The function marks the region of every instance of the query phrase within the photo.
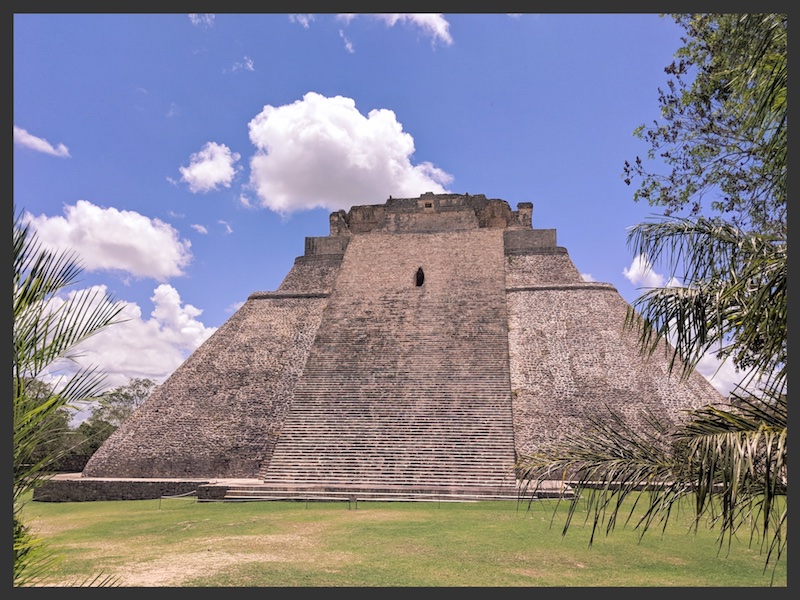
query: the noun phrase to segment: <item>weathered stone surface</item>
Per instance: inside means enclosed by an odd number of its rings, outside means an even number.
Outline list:
[[[291,402],[292,392],[300,376],[326,301],[325,297],[288,297],[252,298],[159,387],[143,406],[99,448],[82,471],[89,477],[254,477],[268,458]]]
[[[658,353],[648,358],[639,353],[635,332],[622,330],[627,305],[611,285],[583,283],[570,286],[547,286],[512,289],[508,291],[510,360],[516,446],[519,453],[532,453],[541,445],[585,428],[588,416],[607,414],[607,406],[633,422],[641,422],[648,411],[658,417],[678,420],[682,409],[721,400],[719,394],[700,374],[684,382],[679,381],[678,375],[669,376],[666,369],[667,359]]]
[[[131,480],[76,479],[68,480],[55,479],[43,483],[34,490],[33,500],[45,502],[68,502],[122,500],[135,500],[156,499],[166,496],[180,496],[193,494],[197,488],[206,482],[200,481],[153,481]]]
[[[261,474],[272,485],[306,482],[329,484],[339,480],[379,483],[390,481],[412,484],[455,481],[494,486],[513,478],[514,446],[509,387],[502,229],[479,228],[452,232],[394,234],[378,230],[352,238],[309,356],[272,459]],[[421,266],[425,282],[417,286],[415,276]]]
[[[560,436],[586,427],[586,418],[610,406],[635,421],[648,412],[678,420],[682,410],[722,399],[699,373],[685,381],[667,375],[667,359],[658,353],[646,359],[639,351],[634,333],[622,331],[627,305],[611,284],[584,282],[565,249],[556,245],[556,230],[532,228],[532,204],[520,203],[516,212],[504,201],[479,195],[425,194],[330,214],[330,236],[306,239],[305,256],[299,257],[276,292],[254,292],[240,310],[204,343],[94,455],[83,471],[84,480],[101,477],[150,478],[260,478],[274,486],[405,486],[501,486],[512,480],[515,459]]]

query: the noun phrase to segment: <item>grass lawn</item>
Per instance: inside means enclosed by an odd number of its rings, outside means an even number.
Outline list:
[[[274,502],[198,503],[192,498],[131,501],[58,503],[29,502],[24,509],[24,519],[62,560],[41,585],[70,586],[98,574],[113,575],[120,586],[183,587],[341,587],[409,586],[420,587],[521,587],[746,587],[787,586],[786,557],[765,571],[765,557],[756,545],[749,547],[747,533],[720,552],[715,531],[701,525],[697,534],[689,530],[690,513],[674,515],[665,533],[651,529],[640,542],[637,530],[619,525],[610,536],[600,533],[589,547],[590,528],[579,521],[562,538],[563,510],[547,500],[528,506],[511,502],[445,503],[363,502],[348,507],[348,502]]]

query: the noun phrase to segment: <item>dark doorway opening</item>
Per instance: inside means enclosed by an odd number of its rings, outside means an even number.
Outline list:
[[[415,278],[415,282],[417,287],[422,286],[424,282],[425,276],[422,268],[420,267],[419,267],[416,273]]]

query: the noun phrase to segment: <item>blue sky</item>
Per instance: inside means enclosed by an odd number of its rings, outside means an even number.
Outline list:
[[[647,286],[665,284],[665,274],[651,270],[626,247],[626,229],[660,211],[632,200],[634,189],[623,182],[623,161],[646,155],[647,145],[632,135],[636,126],[659,118],[658,88],[667,82],[664,70],[679,47],[682,30],[670,19],[650,14],[419,14],[14,14],[13,48],[14,92],[14,211],[24,211],[43,243],[79,253],[86,269],[73,294],[97,285],[125,304],[126,320],[88,341],[82,358],[105,369],[111,388],[139,376],[162,381],[254,292],[275,290],[304,248],[304,237],[328,235],[330,211],[433,191],[480,194],[516,203],[533,202],[533,227],[557,229],[557,240],[587,280],[612,283],[629,303]],[[735,374],[727,368],[712,381],[722,391],[729,389]],[[700,370],[710,376],[716,363],[709,359]]]

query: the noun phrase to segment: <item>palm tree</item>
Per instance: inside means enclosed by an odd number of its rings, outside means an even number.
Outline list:
[[[73,375],[64,377],[44,395],[40,377],[59,360],[73,360],[78,357],[79,344],[116,321],[123,306],[97,292],[79,292],[64,299],[57,295],[74,282],[82,270],[73,253],[51,252],[43,247],[19,213],[15,218],[13,240],[13,419],[14,477],[13,500],[14,544],[14,586],[35,584],[37,576],[52,564],[53,559],[21,519],[21,510],[30,493],[50,476],[50,469],[59,457],[59,450],[41,453],[55,437],[62,433],[57,425],[64,409],[97,395],[103,384],[103,375],[94,368],[81,368]],[[106,583],[110,580],[93,580],[93,583]]]
[[[691,14],[671,15],[687,34],[667,71],[678,78],[661,97],[663,124],[644,131],[653,149],[673,170],[668,176],[647,174],[638,158],[635,166],[626,163],[626,174],[646,177],[634,199],[645,197],[672,210],[701,202],[704,192],[721,193],[714,209],[732,214],[729,219],[677,218],[639,224],[629,232],[628,241],[635,254],[645,254],[652,264],[663,260],[686,286],[649,289],[627,313],[626,327],[639,329],[641,350],[650,353],[665,347],[671,350],[670,368],[687,376],[708,351],[728,360],[746,375],[724,404],[691,411],[681,423],[660,423],[651,418],[649,428],[634,430],[615,413],[596,417],[588,434],[567,438],[519,461],[523,479],[533,490],[545,479],[560,477],[571,480],[575,493],[564,529],[565,534],[582,498],[587,499],[594,532],[603,524],[610,533],[621,514],[622,500],[644,488],[646,509],[636,524],[643,535],[655,522],[666,524],[679,499],[693,498],[696,524],[705,516],[720,525],[720,545],[746,527],[766,552],[766,565],[782,556],[786,549],[787,431],[787,229],[786,225],[787,125],[787,16],[783,14]],[[692,75],[692,84],[681,79]]]
[[[719,220],[673,220],[637,225],[628,235],[635,252],[666,260],[681,270],[688,287],[655,288],[642,295],[628,312],[625,326],[639,329],[642,350],[650,353],[665,347],[672,349],[671,368],[686,377],[705,353],[716,349],[717,358],[728,358],[750,373],[731,394],[727,404],[692,410],[682,424],[663,423],[651,418],[647,428],[635,430],[613,411],[595,418],[588,433],[569,437],[520,460],[521,477],[532,494],[544,480],[558,478],[570,481],[574,495],[564,528],[565,534],[580,504],[586,501],[593,522],[592,537],[603,524],[610,533],[620,517],[624,499],[645,489],[636,501],[648,504],[635,524],[643,535],[655,522],[665,525],[680,499],[694,498],[696,525],[704,516],[720,526],[720,544],[729,541],[745,525],[766,552],[767,564],[776,562],[786,550],[786,492],[787,488],[786,319],[787,260],[785,235],[745,233]]]
[[[755,383],[756,379],[773,394],[780,393],[786,382],[787,334],[787,233],[785,221],[778,232],[771,234],[747,233],[720,219],[699,218],[694,220],[674,218],[661,221],[641,223],[630,230],[628,240],[635,253],[645,255],[652,264],[663,262],[672,266],[672,276],[691,283],[686,287],[653,288],[643,294],[628,312],[627,326],[639,328],[641,347],[652,354],[664,338],[675,344],[670,367],[681,365],[684,375],[694,369],[705,354],[713,352],[720,358],[730,358],[737,367],[750,373],[744,384]]]

